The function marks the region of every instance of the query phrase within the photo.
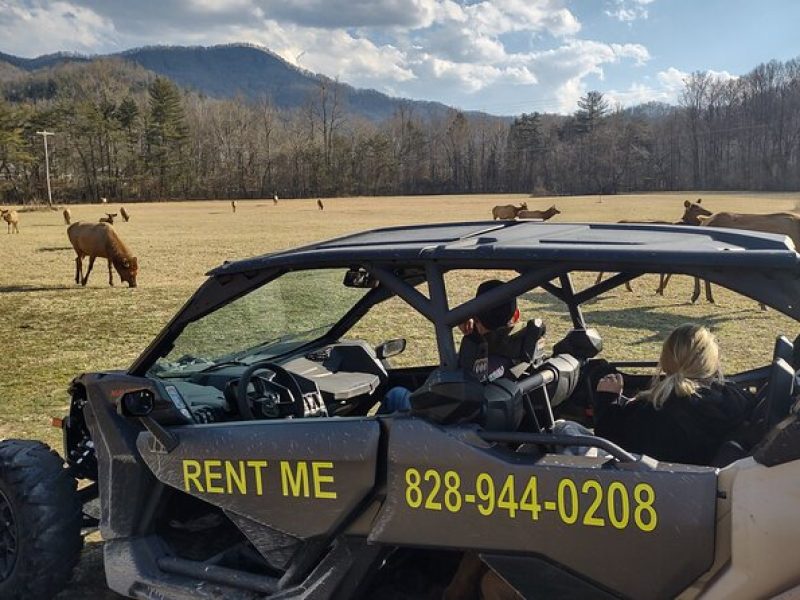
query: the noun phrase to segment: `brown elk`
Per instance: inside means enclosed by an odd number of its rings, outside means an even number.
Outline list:
[[[543,221],[547,221],[557,214],[561,214],[561,211],[559,210],[554,205],[545,210],[521,210],[517,213],[517,217],[521,219],[539,219]]]
[[[712,227],[731,228],[783,235],[789,237],[794,246],[795,250],[800,250],[800,215],[792,213],[749,214],[745,213],[719,212],[709,216],[700,218],[700,226],[705,227]],[[700,298],[700,279],[695,277],[694,291],[691,298],[692,304]],[[705,281],[705,298],[710,303],[715,303],[713,296],[710,282]],[[762,311],[766,309],[765,305],[761,304]]]
[[[16,210],[10,209],[2,209],[0,212],[2,219],[6,221],[7,225],[7,234],[15,233],[19,233],[19,229],[18,225],[19,221],[19,215]]]
[[[493,220],[501,219],[502,220],[511,220],[517,218],[519,211],[528,210],[527,202],[522,202],[519,207],[512,205],[500,205],[493,207],[492,212]]]
[[[66,225],[69,225],[71,222],[71,212],[68,208],[64,208],[62,212],[63,218]]]
[[[698,198],[696,202],[692,203],[687,200],[684,203],[684,212],[681,218],[678,222],[657,221],[640,221],[622,220],[617,222],[623,224],[644,224],[689,225],[696,226],[700,225],[702,218],[714,214],[701,206],[702,199]],[[664,290],[670,279],[672,274],[665,274],[661,273],[659,281],[659,285],[656,291],[656,294],[663,296]],[[596,278],[595,285],[601,282],[604,273],[600,272]],[[627,291],[632,292],[632,288],[629,281],[625,283]]]
[[[237,204],[235,200],[232,200],[231,203],[232,212],[235,214],[237,209]]]
[[[125,207],[120,207],[120,214],[125,222],[129,222],[130,218],[130,216]]]
[[[317,205],[320,211],[324,210],[324,205],[321,199],[318,199],[317,201]]]
[[[67,235],[77,255],[76,260],[75,282],[85,286],[87,282],[96,258],[104,258],[108,259],[109,285],[113,286],[112,264],[118,273],[122,281],[128,283],[129,287],[137,287],[136,279],[138,272],[138,261],[123,242],[113,227],[106,223],[87,223],[75,222],[67,228]],[[90,258],[85,275],[83,273],[83,259],[86,255]]]
[[[113,225],[114,221],[114,219],[117,215],[117,213],[106,213],[107,217],[100,217],[99,222],[107,223],[111,225]]]

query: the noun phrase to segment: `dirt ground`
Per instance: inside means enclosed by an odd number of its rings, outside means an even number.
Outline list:
[[[139,288],[129,290],[116,279],[114,288],[108,286],[106,261],[98,260],[86,289],[74,284],[74,254],[67,239],[60,211],[21,212],[19,234],[7,235],[0,227],[0,306],[3,318],[0,334],[0,437],[40,438],[60,449],[60,433],[49,426],[49,416],[63,414],[68,406],[67,385],[78,372],[128,366],[204,279],[204,272],[226,260],[256,255],[358,230],[397,224],[490,219],[492,206],[525,200],[532,211],[555,205],[562,211],[552,221],[569,222],[635,220],[679,220],[685,200],[701,198],[711,211],[770,212],[793,210],[800,204],[800,194],[702,193],[691,192],[603,197],[535,198],[519,195],[364,198],[324,199],[324,211],[318,210],[315,199],[285,200],[274,206],[271,200],[239,200],[235,215],[229,201],[129,204],[130,222],[117,222],[115,228],[140,260]],[[686,320],[708,324],[720,340],[728,372],[767,362],[776,333],[794,337],[798,332],[795,322],[772,311],[761,312],[754,302],[717,289],[718,305],[688,303],[692,281],[687,277],[676,277],[664,297],[654,296],[657,276],[646,276],[633,282],[634,293],[615,289],[584,308],[587,321],[601,330],[608,358],[653,359],[666,332]],[[71,587],[58,596],[59,600],[119,597],[105,590],[100,539],[95,533],[87,542],[84,558]],[[552,326],[553,340],[567,323],[563,308],[532,294],[523,312],[540,315]],[[119,204],[70,206],[74,220],[95,221],[107,212],[118,211]],[[401,318],[390,321],[375,336],[392,335],[391,327],[424,327]],[[576,277],[579,287],[591,284],[594,273]],[[401,332],[414,341],[415,331]]]

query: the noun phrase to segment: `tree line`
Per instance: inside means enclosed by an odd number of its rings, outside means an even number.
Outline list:
[[[587,92],[573,115],[525,114],[509,119],[457,111],[439,116],[419,116],[411,103],[401,106],[388,121],[372,122],[348,110],[346,94],[336,81],[324,79],[301,107],[280,111],[266,98],[253,102],[241,98],[222,100],[179,89],[174,83],[117,59],[59,67],[0,82],[0,200],[6,203],[40,201],[47,198],[41,130],[50,130],[50,168],[54,202],[136,200],[281,197],[514,192],[537,194],[611,194],[620,192],[699,189],[800,190],[800,60],[770,61],[735,79],[721,80],[706,72],[694,72],[686,80],[677,105],[650,103],[626,109],[613,108],[599,91]]]

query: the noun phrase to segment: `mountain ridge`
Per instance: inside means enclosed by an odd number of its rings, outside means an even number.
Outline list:
[[[395,97],[373,89],[357,87],[293,65],[266,47],[243,42],[210,46],[177,46],[159,45],[138,47],[116,53],[90,56],[75,53],[59,52],[32,58],[23,58],[0,52],[1,61],[28,72],[72,62],[86,62],[110,58],[118,58],[132,62],[159,75],[167,77],[180,86],[211,97],[225,99],[241,96],[255,102],[268,96],[279,108],[297,108],[318,92],[320,84],[337,82],[344,94],[349,111],[374,121],[381,121],[390,117],[402,106],[409,107],[427,117],[443,116],[456,109],[439,102]],[[501,119],[505,117],[473,111],[463,111],[472,114]]]

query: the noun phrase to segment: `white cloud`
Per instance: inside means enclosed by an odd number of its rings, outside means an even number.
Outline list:
[[[500,34],[514,31],[547,32],[556,36],[574,35],[580,30],[580,24],[574,15],[557,0],[484,0],[477,3],[468,5],[463,8],[472,29],[477,32],[488,34]]]
[[[647,5],[651,4],[654,0],[611,0],[607,2],[607,7],[605,14],[622,22],[631,23],[639,19],[647,19],[649,15]]]
[[[467,108],[487,108],[499,113],[530,109],[531,104],[543,110],[573,111],[578,98],[586,91],[587,77],[603,78],[605,66],[623,62],[641,66],[651,59],[646,46],[577,39],[582,25],[564,0],[317,0],[61,0],[34,0],[24,3],[0,0],[0,50],[29,56],[59,50],[106,53],[149,44],[201,44],[248,42],[263,45],[293,64],[362,87],[372,87],[398,95],[442,101]],[[624,0],[627,6],[645,7],[649,0]]]
[[[656,82],[651,85],[640,83],[634,83],[626,90],[621,91],[611,90],[605,94],[611,101],[622,106],[630,106],[651,101],[657,101],[676,104],[685,85],[685,81],[691,75],[672,66],[656,74]],[[707,70],[713,80],[723,83],[738,78],[726,71]]]
[[[21,55],[31,57],[59,51],[87,52],[107,44],[114,36],[116,32],[112,22],[88,8],[64,1],[48,2],[35,2],[23,4],[0,0],[0,43],[6,48]]]
[[[625,58],[632,58],[638,63],[649,59],[649,54],[644,46],[637,44],[609,44],[585,40],[574,40],[558,48],[533,54],[531,58],[532,67],[543,86],[555,90],[559,110],[563,112],[573,112],[579,98],[587,91],[584,80],[588,75],[595,75],[602,79],[604,75],[603,65],[616,63]]]

